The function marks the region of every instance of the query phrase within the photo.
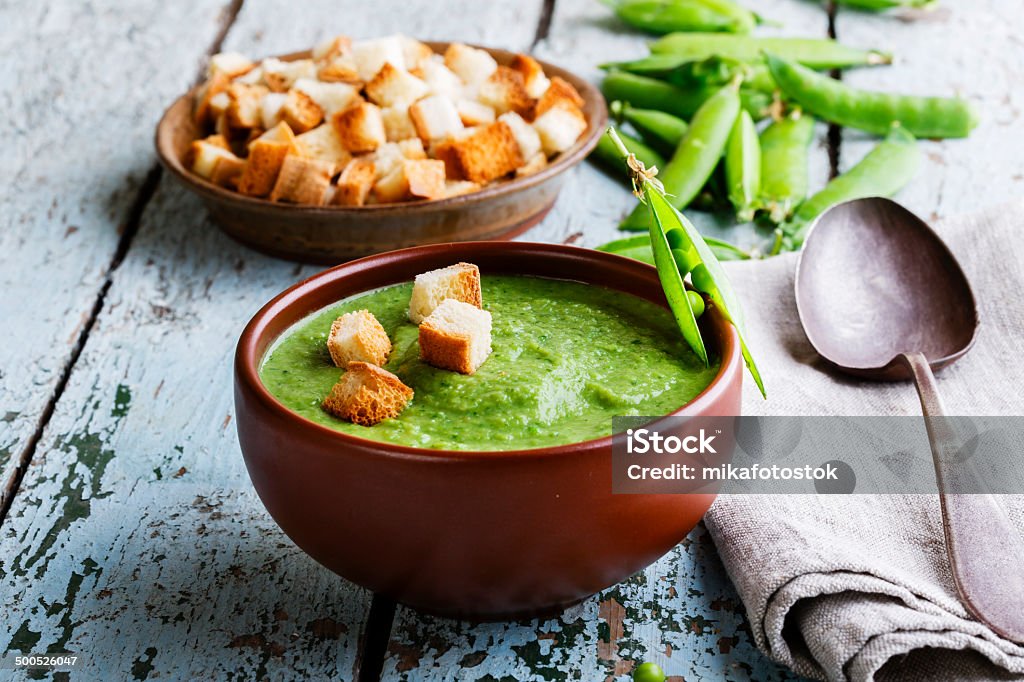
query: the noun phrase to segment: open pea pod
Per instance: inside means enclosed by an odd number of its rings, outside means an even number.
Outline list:
[[[655,264],[667,301],[686,342],[707,367],[709,363],[708,355],[684,284],[685,269],[682,272],[666,235],[666,230],[653,203],[649,199],[647,202],[651,217],[649,233]]]
[[[690,272],[693,288],[709,296],[726,319],[733,323],[739,334],[742,354],[746,365],[762,396],[767,395],[758,369],[746,343],[742,310],[739,302],[720,263],[695,227],[665,198],[664,194],[648,182],[645,186],[645,196],[655,221],[661,229],[681,231],[683,237],[676,248],[672,249],[677,271],[686,269]],[[655,232],[652,228],[652,241]]]

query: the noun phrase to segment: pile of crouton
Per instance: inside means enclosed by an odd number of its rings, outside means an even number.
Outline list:
[[[479,267],[468,263],[457,264],[418,275],[415,280],[408,313],[409,320],[419,326],[419,344],[421,360],[438,368],[466,374],[474,374],[491,353],[491,314],[483,309]],[[391,372],[383,369],[392,350],[392,345],[385,329],[369,310],[360,310],[342,315],[332,325],[327,344],[333,363],[346,370],[322,403],[323,409],[337,417],[365,427],[399,415],[414,395],[414,391]]]
[[[187,163],[194,173],[214,183],[248,196],[298,204],[348,206],[446,198],[473,192],[495,181],[534,174],[548,165],[550,158],[571,147],[587,128],[582,96],[564,79],[547,76],[537,61],[526,55],[516,55],[509,65],[499,65],[488,52],[459,43],[451,44],[441,56],[424,43],[401,35],[356,42],[340,35],[315,47],[310,58],[290,61],[268,58],[256,63],[237,53],[219,53],[210,60],[207,81],[198,89],[193,107],[197,128],[204,137],[192,143]]]

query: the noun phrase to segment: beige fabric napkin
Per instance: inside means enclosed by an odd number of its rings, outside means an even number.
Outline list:
[[[958,600],[945,554],[937,496],[823,496],[721,496],[705,518],[726,568],[746,606],[756,642],[769,656],[806,676],[829,680],[989,680],[1024,679],[1024,647],[1002,639],[970,617]],[[1024,415],[1024,202],[948,221],[936,226],[966,271],[979,303],[982,326],[976,346],[962,360],[937,375],[948,413],[963,415]],[[801,330],[793,296],[794,254],[758,262],[728,263],[729,274],[744,304],[750,338],[770,396],[763,402],[750,381],[745,386],[744,411],[751,415],[919,415],[916,392],[910,383],[884,384],[861,382],[831,373],[818,358]],[[1014,523],[1024,532],[1024,496],[1003,497]]]

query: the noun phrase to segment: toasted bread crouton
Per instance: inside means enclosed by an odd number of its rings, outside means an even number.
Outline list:
[[[249,146],[249,153],[244,170],[238,181],[238,191],[249,196],[267,196],[273,189],[286,156],[290,153],[296,153],[298,149],[294,136],[287,124],[282,122],[253,141]]]
[[[252,128],[258,126],[262,123],[262,109],[261,104],[262,98],[268,93],[267,88],[259,85],[248,85],[233,83],[227,87],[227,93],[230,100],[226,110],[227,119],[230,126],[236,128]]]
[[[434,55],[419,66],[422,79],[429,86],[430,94],[441,95],[453,100],[457,100],[463,97],[464,84],[461,79],[445,65],[443,59],[438,55]]]
[[[556,76],[551,79],[549,87],[544,92],[534,107],[533,114],[534,118],[541,116],[547,111],[563,102],[569,103],[580,109],[585,103],[583,98],[573,86],[562,78]]]
[[[274,127],[283,120],[282,111],[287,99],[287,95],[283,93],[275,93],[271,92],[264,96],[261,103],[261,122],[264,129],[268,130]]]
[[[373,188],[374,197],[381,203],[388,203],[416,199],[434,199],[443,197],[445,189],[445,176],[444,165],[442,161],[426,159],[420,160],[404,160],[387,175],[377,181]]]
[[[442,161],[445,165],[446,178],[450,180],[464,180],[463,172],[457,155],[454,148],[456,140],[451,137],[437,141],[431,144],[429,155],[433,158]]]
[[[218,134],[207,136],[203,141],[208,143],[223,148],[221,149],[230,150],[231,148],[226,138],[222,135]]]
[[[228,157],[222,157],[216,160],[212,173],[209,178],[212,183],[222,187],[233,188],[237,188],[238,181],[246,166],[246,161],[232,154]]]
[[[415,277],[414,285],[410,300],[409,319],[415,324],[420,324],[427,317],[446,299],[454,299],[478,307],[482,305],[479,267],[473,264],[461,262],[454,265],[420,274]]]
[[[231,83],[231,79],[227,76],[223,74],[216,74],[206,81],[197,91],[195,96],[193,113],[195,121],[200,125],[205,125],[217,117],[211,113],[210,106],[211,100],[219,94],[225,92]]]
[[[233,81],[239,83],[249,85],[256,85],[265,84],[263,78],[263,70],[261,66],[257,65],[244,73],[233,78]]]
[[[291,129],[283,120],[273,127],[260,134],[256,139],[268,142],[282,143],[287,145],[289,152],[296,153],[300,152],[295,136]]]
[[[435,367],[465,374],[473,374],[491,353],[491,334],[492,320],[489,312],[469,304],[450,298],[440,303],[419,326],[420,357],[425,362]]]
[[[442,198],[445,193],[445,167],[442,161],[427,159],[405,160],[402,165],[408,186],[408,194],[412,197],[418,199],[435,199]]]
[[[534,102],[527,93],[522,74],[508,67],[500,66],[480,85],[478,97],[481,102],[495,109],[499,114],[509,111],[514,111],[521,114],[526,114],[532,109]]]
[[[292,154],[288,154],[285,158],[269,197],[270,201],[284,201],[297,204],[322,205],[327,195],[335,164]]]
[[[386,136],[381,111],[375,104],[360,102],[348,108],[336,113],[331,120],[345,148],[354,153],[372,152],[386,142]]]
[[[445,192],[444,197],[447,198],[468,194],[481,190],[481,185],[470,181],[462,180],[447,180],[445,184]]]
[[[216,163],[223,158],[236,158],[234,154],[229,150],[217,143],[204,140],[196,140],[191,143],[189,154],[191,161],[191,170],[201,177],[208,179],[212,177]],[[215,135],[207,139],[216,139],[223,140],[223,136]]]
[[[445,138],[464,128],[455,105],[449,98],[438,95],[433,95],[419,100],[409,107],[409,114],[420,138],[426,141]]]
[[[492,107],[473,100],[460,100],[456,102],[456,108],[463,124],[468,127],[488,124],[496,121],[496,112]]]
[[[346,150],[334,127],[328,124],[324,124],[296,137],[296,141],[301,155],[332,164],[335,170],[339,170],[346,166],[352,157],[350,153]]]
[[[263,74],[263,81],[272,92],[286,92],[300,79],[311,79],[316,77],[317,69],[315,62],[311,59],[302,59],[290,61],[285,61],[275,58],[267,58],[262,61],[260,66]]]
[[[433,51],[429,46],[422,42],[406,36],[399,36],[403,51],[403,57],[405,64],[405,68],[409,70],[419,69],[423,63],[434,55]]]
[[[381,112],[387,140],[395,142],[411,138],[417,138],[417,131],[409,114],[407,106],[398,106],[392,107],[382,108]]]
[[[355,158],[347,165],[339,177],[336,190],[332,200],[332,204],[346,206],[361,206],[365,204],[367,197],[373,186],[376,176],[374,163],[366,158]]]
[[[427,155],[423,145],[422,140],[417,137],[415,137],[401,141],[397,143],[400,151],[403,157],[410,160],[419,160],[426,159]]]
[[[534,174],[542,170],[547,167],[548,163],[547,155],[541,151],[536,154],[531,158],[522,166],[516,169],[515,174],[516,178],[526,177]]]
[[[372,313],[365,309],[360,311],[346,313],[337,318],[332,324],[327,342],[328,350],[335,365],[344,368],[351,362],[364,362],[380,366],[385,364],[392,348],[390,340],[384,328]]]
[[[367,97],[373,102],[382,107],[407,106],[428,93],[429,88],[425,82],[406,71],[397,68],[389,62],[384,64],[374,77],[366,84],[365,88]]]
[[[509,66],[523,76],[524,83],[528,96],[534,99],[541,97],[544,92],[548,89],[550,82],[539,63],[533,58],[527,55],[521,54],[516,54]]]
[[[461,176],[471,181],[483,184],[512,172],[525,163],[520,147],[510,126],[504,122],[499,120],[464,139],[453,141],[452,149],[461,171]]]
[[[318,69],[317,76],[321,82],[337,82],[355,85],[361,89],[363,83],[359,76],[354,59],[351,55],[341,55],[321,64]]]
[[[337,57],[351,52],[351,41],[349,37],[343,35],[339,35],[324,40],[316,45],[310,54],[315,61],[322,62],[329,61]]]
[[[218,93],[209,99],[209,117],[216,119],[225,114],[231,103],[231,99],[226,90]]]
[[[405,158],[402,148],[398,143],[393,143],[389,142],[380,146],[369,157],[375,166],[377,180],[381,179],[389,175],[398,168],[398,167]]]
[[[533,127],[539,134],[544,152],[550,155],[561,152],[572,146],[587,127],[587,121],[581,110],[570,102],[563,101],[536,118],[533,123]]]
[[[316,127],[323,121],[324,113],[318,104],[307,94],[300,90],[292,88],[287,94],[285,103],[281,111],[282,118],[295,133],[303,133]]]
[[[244,74],[251,70],[255,65],[248,57],[236,52],[217,53],[210,58],[207,71],[210,78],[218,74],[223,74],[230,78],[234,78]]]
[[[387,62],[398,68],[405,71],[406,67],[402,42],[399,36],[391,36],[376,39],[356,41],[352,45],[352,53],[360,79],[369,82]]]
[[[393,374],[375,365],[363,362],[351,362],[345,372],[322,403],[323,409],[334,416],[362,426],[372,426],[384,420],[397,417],[413,397],[414,391]]]
[[[538,132],[518,114],[514,112],[508,112],[501,115],[498,120],[507,124],[515,137],[520,150],[521,155],[524,160],[532,159],[536,154],[542,150],[542,145]]]
[[[444,55],[445,65],[458,76],[465,83],[475,89],[498,69],[498,64],[488,52],[459,43],[452,43],[447,48]]]
[[[346,109],[361,100],[358,89],[352,85],[345,83],[324,83],[308,78],[301,78],[295,82],[294,89],[304,92],[320,107],[323,112],[325,119],[330,117],[337,112]]]

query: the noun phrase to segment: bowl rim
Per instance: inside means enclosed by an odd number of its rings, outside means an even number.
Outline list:
[[[526,254],[542,252],[570,254],[589,260],[597,265],[610,265],[634,270],[658,283],[657,272],[653,266],[626,257],[586,248],[553,243],[476,241],[412,247],[373,255],[341,264],[318,273],[289,287],[260,308],[246,325],[237,343],[234,361],[234,378],[236,391],[244,389],[265,408],[299,428],[310,429],[321,437],[362,450],[374,450],[373,456],[386,456],[404,459],[454,462],[490,458],[547,458],[611,447],[613,435],[560,445],[510,450],[449,450],[413,447],[351,435],[307,419],[285,406],[263,384],[257,372],[264,355],[277,338],[270,340],[262,354],[257,352],[258,343],[269,323],[312,291],[377,265],[377,261],[406,260],[424,252],[453,246],[493,252],[512,250]],[[721,362],[718,373],[698,395],[672,412],[659,417],[654,423],[666,417],[699,416],[728,391],[733,380],[742,382],[742,363],[738,330],[710,302],[706,312],[724,332],[721,336]]]
[[[171,114],[187,103],[191,112],[191,99],[202,84],[197,84],[173,101],[164,111],[154,133],[154,143],[160,163],[186,185],[190,189],[204,196],[241,207],[308,215],[385,215],[391,213],[402,213],[414,209],[444,210],[453,209],[525,190],[545,182],[578,164],[595,148],[608,123],[607,104],[600,90],[590,82],[561,67],[542,60],[537,60],[546,75],[559,76],[570,82],[588,102],[592,100],[597,104],[593,117],[584,112],[588,125],[587,133],[540,171],[528,176],[489,185],[478,191],[454,197],[358,206],[322,206],[271,202],[268,198],[247,196],[219,186],[189,171],[171,146]],[[469,46],[484,50],[501,61],[520,53],[509,50],[464,43]],[[304,50],[275,56],[283,61],[288,61],[311,57],[312,50]],[[436,52],[457,41],[422,41]]]

